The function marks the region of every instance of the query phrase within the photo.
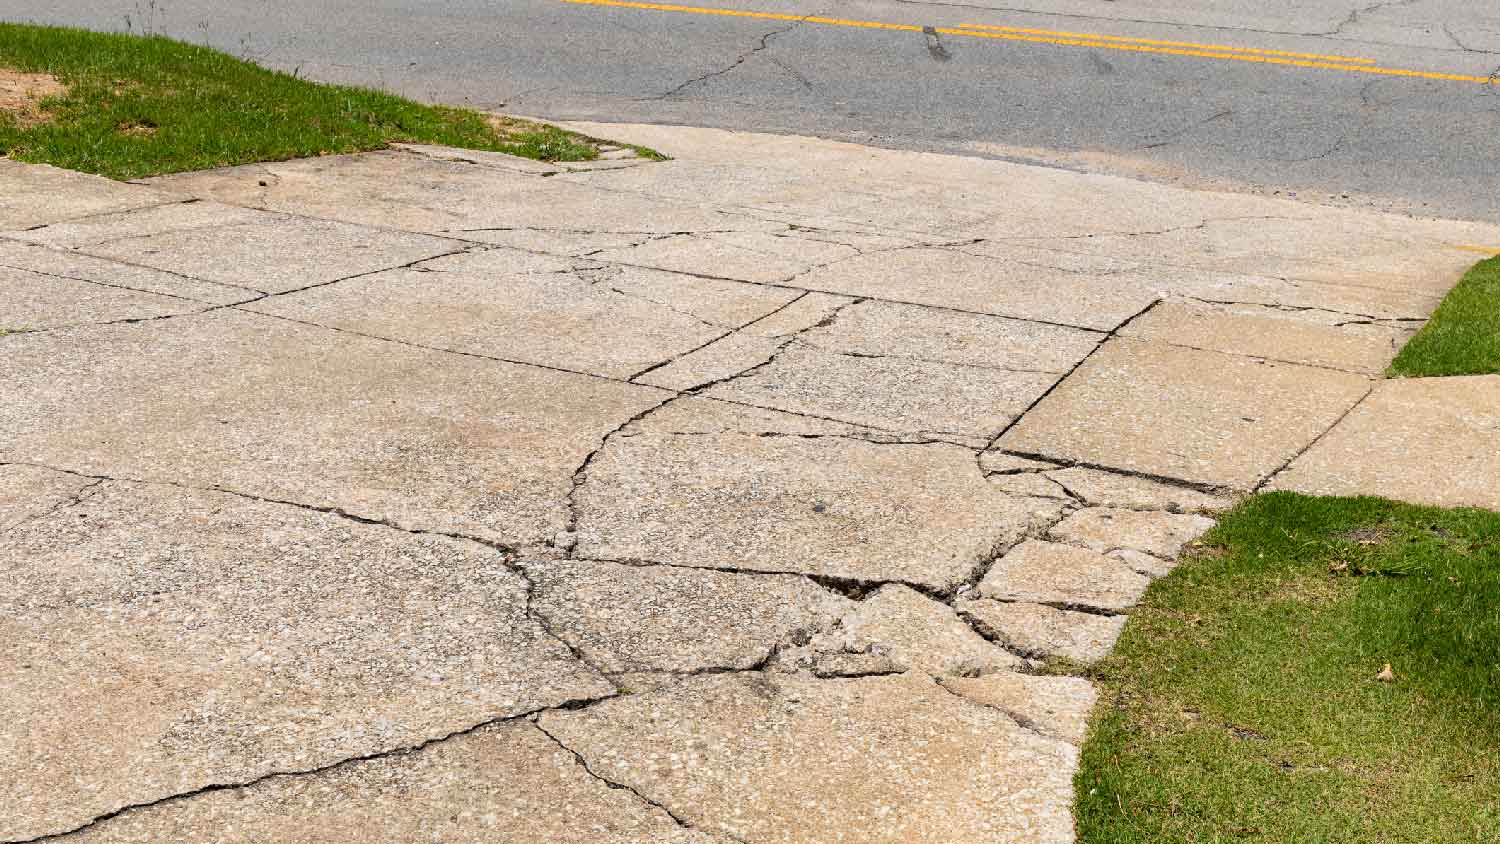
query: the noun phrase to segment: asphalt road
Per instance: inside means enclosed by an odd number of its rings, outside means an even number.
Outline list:
[[[905,0],[686,0],[676,7],[592,0],[163,0],[156,6],[136,0],[0,0],[0,18],[151,31],[209,43],[313,78],[375,85],[427,100],[459,102],[545,117],[675,123],[819,135],[895,147],[1002,157],[1081,169],[1450,217],[1500,220],[1500,83],[1500,8],[1493,0],[986,0],[942,3]]]

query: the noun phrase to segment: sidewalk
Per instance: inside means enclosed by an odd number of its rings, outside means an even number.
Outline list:
[[[1071,780],[1093,693],[1085,679],[1037,672],[1102,657],[1145,588],[1238,494],[1269,487],[1500,507],[1500,377],[1382,382],[1383,367],[1483,248],[1500,249],[1500,227],[1402,218],[991,162],[713,130],[589,125],[581,131],[654,147],[676,158],[570,171],[485,153],[414,148],[179,175],[131,185],[0,160],[0,640],[10,658],[0,662],[0,841],[64,834],[79,841],[352,841],[376,826],[392,839],[642,842],[1071,842]]]

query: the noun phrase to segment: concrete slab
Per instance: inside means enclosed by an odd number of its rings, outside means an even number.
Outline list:
[[[483,241],[487,230],[506,233],[522,230],[664,234],[695,231],[748,230],[784,230],[785,225],[767,224],[699,205],[613,191],[463,162],[447,161],[396,151],[249,165],[207,172],[171,175],[148,180],[150,184],[176,194],[333,220]]]
[[[722,839],[678,826],[665,812],[592,776],[576,758],[528,722],[511,722],[456,736],[414,752],[354,762],[304,777],[273,777],[246,788],[218,790],[130,812],[80,832],[74,838],[84,844],[183,841],[225,844],[250,840],[267,844],[339,844],[364,839],[374,831],[392,840],[418,841],[438,835],[448,841],[587,841],[602,844],[714,844]]]
[[[1310,318],[1308,311],[1286,311],[1261,307],[1207,305],[1165,301],[1122,329],[1120,336],[1171,343],[1177,345],[1376,375],[1383,371],[1418,325],[1392,325],[1348,324],[1352,318],[1323,312],[1323,319]]]
[[[1001,449],[1235,489],[1249,489],[1276,471],[1330,427],[1369,390],[1370,382],[1360,375],[1117,338],[1106,344],[999,440]]]
[[[915,361],[899,357],[869,357],[803,348],[794,344],[773,355],[769,363],[707,388],[703,394],[791,412],[819,416],[913,436],[937,438],[983,448],[1058,380],[1058,374]]]
[[[876,298],[901,303],[924,305],[1108,331],[1151,304],[1158,296],[1143,284],[1121,284],[1064,271],[937,248],[915,248],[865,255],[805,273],[795,281],[798,287],[858,297]]]
[[[799,335],[799,343],[824,351],[861,356],[884,357],[1001,370],[1065,374],[1093,350],[1104,338],[1098,333],[1021,320],[880,301],[864,301],[839,310],[836,315]]]
[[[518,547],[545,543],[566,526],[572,474],[607,433],[668,396],[660,391],[606,380],[431,351],[232,310],[146,323],[0,337],[0,381],[7,384],[7,401],[0,405],[0,461],[35,461],[101,475],[231,489],[268,498],[331,508],[408,527],[470,535]]]
[[[591,559],[644,560],[723,569],[792,572],[868,581],[900,581],[937,589],[952,588],[1027,531],[1038,516],[1057,506],[1008,497],[991,488],[977,469],[972,451],[949,445],[878,444],[845,439],[726,435],[678,436],[654,434],[612,438],[589,469],[575,499],[579,510],[577,554]]]
[[[252,304],[250,310],[414,344],[624,379],[689,351],[792,300],[796,293],[750,285],[713,281],[650,270],[636,270],[598,275],[569,259],[500,249],[427,261],[419,268],[391,270]]]
[[[665,566],[633,566],[593,561],[540,560],[520,564],[533,585],[531,607],[553,632],[594,665],[611,674],[652,671],[682,673],[712,670],[743,670],[759,666],[781,646],[803,643],[814,634],[833,626],[851,605],[848,600],[822,588],[805,578],[792,575],[745,574]]]
[[[123,228],[144,233],[93,241],[101,232],[84,234],[91,242],[75,247],[86,253],[172,272],[193,278],[270,293],[281,293],[456,252],[465,244],[420,234],[384,230],[332,221],[233,209],[222,221],[216,216],[178,228],[171,216],[152,208],[123,215]],[[195,203],[167,208],[202,208],[212,204]]]
[[[184,232],[207,228],[216,228],[272,219],[276,216],[252,209],[209,201],[180,200],[143,208],[114,211],[22,230],[3,233],[6,238],[63,249],[73,249],[169,232]]]
[[[199,280],[168,272],[35,244],[0,240],[0,266],[35,273],[86,282],[98,285],[195,301],[208,305],[225,305],[245,302],[263,295],[257,291]]]
[[[0,180],[7,188],[0,192],[0,231],[20,230],[90,215],[150,206],[171,201],[170,197],[157,190],[45,165],[27,164],[0,158]]]
[[[626,248],[605,249],[593,256],[599,260],[758,283],[790,283],[799,275],[814,267],[838,262],[859,254],[859,250],[849,246],[802,238],[792,234],[773,234],[753,231],[677,235],[653,240]]]
[[[1500,510],[1500,387],[1500,376],[1402,379],[1383,382],[1358,407],[1269,484],[1270,488],[1325,495],[1374,495],[1439,506],[1473,506]]]
[[[635,841],[1072,841],[1067,803],[1087,683],[1007,673],[1021,654],[1064,668],[1104,657],[1127,621],[1121,613],[1191,532],[1226,499],[1198,488],[1251,488],[1320,436],[1367,391],[1380,345],[1426,317],[1464,254],[1451,244],[1500,242],[1497,228],[1410,220],[966,158],[896,152],[814,140],[647,126],[639,140],[677,155],[668,163],[578,174],[445,150],[389,151],[164,177],[148,190],[89,181],[58,217],[28,194],[0,266],[213,305],[263,301],[209,314],[0,338],[0,515],[29,537],[0,579],[25,606],[0,633],[70,663],[7,661],[0,704],[32,708],[7,720],[46,744],[47,795],[0,767],[0,796],[27,811],[25,837],[78,824],[124,793],[183,795],[88,828],[98,840],[347,840],[377,826],[398,837]],[[83,486],[12,462],[43,461],[113,477],[154,478],[198,509],[129,500],[98,520],[66,518],[121,482]],[[1483,392],[1428,450],[1493,477]],[[425,234],[464,253],[390,270]],[[190,790],[276,768],[300,771],[234,790]],[[532,710],[565,748],[523,721],[443,734]],[[1077,368],[995,445],[990,439],[1076,363]],[[267,499],[215,510],[215,485]],[[359,533],[284,527],[257,508]],[[1337,454],[1368,453],[1385,433],[1351,437]],[[120,253],[126,264],[14,240]],[[453,546],[478,556],[453,563],[421,549]],[[524,549],[529,568],[516,573],[496,546]],[[148,210],[170,188],[199,199]],[[328,286],[282,296],[309,277]],[[1026,547],[1052,549],[1027,569]]]
[[[409,747],[494,719],[614,693],[614,688],[527,615],[527,585],[495,550],[477,543],[410,534],[301,508],[170,486],[109,483],[86,499],[10,529],[0,548],[0,647],[9,655],[0,668],[0,740],[10,751],[0,756],[1,838],[13,840],[65,831],[114,810],[215,784],[247,782],[277,771],[312,770],[347,758]]]
[[[1005,714],[945,691],[930,679],[915,675],[826,680],[766,674],[696,677],[671,690],[622,698],[578,712],[548,712],[538,725],[577,753],[595,770],[659,803],[697,828],[739,840],[784,844],[813,841],[899,841],[920,844],[987,842],[1065,842],[1074,840],[1068,810],[1078,752],[1067,743],[1024,730]]]
[[[75,325],[150,319],[162,316],[195,312],[208,307],[201,303],[152,293],[107,286],[75,279],[20,270],[0,265],[0,332],[36,331]]]

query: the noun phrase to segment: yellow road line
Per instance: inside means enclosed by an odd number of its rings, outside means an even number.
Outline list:
[[[945,35],[1156,54],[1160,54],[1361,73],[1377,75],[1490,84],[1500,84],[1500,78],[1393,68],[1281,57],[1274,55],[1218,52],[1141,44],[1092,40],[1088,37],[1068,38],[1031,35],[1018,32],[981,31],[972,29],[932,28],[934,32]],[[809,15],[802,15],[619,0],[559,0],[571,4],[785,21],[883,30],[924,32],[929,28],[917,25],[852,20]]]
[[[979,24],[963,23],[958,26],[962,29],[974,29],[1059,37],[1096,41],[1129,42],[1152,45],[1191,48],[1216,52],[1243,53],[1323,60],[1345,63],[1375,64],[1375,60],[1369,58],[1307,53],[1168,40],[1105,35]]]
[[[1489,247],[1477,245],[1465,244],[1452,244],[1452,248],[1462,251],[1480,254],[1490,256],[1500,256],[1500,247]]]

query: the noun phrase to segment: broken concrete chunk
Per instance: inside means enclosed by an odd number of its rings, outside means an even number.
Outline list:
[[[1071,796],[1078,751],[1067,743],[1022,728],[1004,713],[963,700],[920,674],[833,680],[760,673],[696,677],[661,692],[623,697],[581,710],[547,712],[539,720],[540,727],[582,756],[592,770],[634,790],[701,830],[759,844],[803,844],[807,842],[901,842],[905,844],[988,844],[995,841],[1044,843],[1072,841]]]
[[[1147,512],[1110,508],[1090,508],[1076,512],[1050,530],[1049,535],[1053,538],[1082,545],[1100,552],[1124,548],[1138,550],[1166,559],[1175,558],[1185,544],[1201,536],[1216,524],[1213,519],[1199,515]]]
[[[521,563],[533,586],[531,606],[553,632],[605,673],[660,671],[685,673],[707,669],[746,669],[762,663],[779,645],[804,643],[816,633],[831,626],[853,603],[797,575],[747,574],[663,566],[634,566],[602,562],[553,560]]]
[[[1162,577],[1169,573],[1177,565],[1175,560],[1165,560],[1143,552],[1132,549],[1117,549],[1107,553],[1106,556],[1119,560],[1138,573],[1154,578]]]
[[[1090,505],[1177,512],[1221,511],[1234,505],[1232,496],[1216,495],[1134,476],[1080,467],[1071,467],[1047,472],[1047,477],[1059,483],[1071,493]]]
[[[1134,604],[1145,591],[1150,579],[1137,573],[1120,561],[1087,549],[1038,540],[1028,540],[1007,553],[992,566],[979,584],[978,591],[984,597],[1010,601],[1025,601],[1109,609],[1124,609]]]
[[[810,667],[813,674],[822,678],[872,676],[899,673],[907,669],[899,665],[889,654],[873,652],[856,653],[840,652],[817,653],[810,659]]]
[[[478,543],[404,532],[293,506],[261,502],[225,493],[109,482],[81,502],[13,527],[0,546],[0,690],[26,690],[0,696],[0,826],[0,840],[14,840],[61,832],[119,808],[217,784],[250,781],[276,771],[311,769],[353,757],[409,747],[497,718],[611,694],[615,688],[526,615],[526,582],[509,570],[501,553]]]
[[[1034,603],[1013,603],[984,599],[961,600],[956,607],[987,635],[1015,650],[1042,659],[1059,657],[1083,664],[1093,663],[1106,656],[1113,647],[1127,621],[1126,616],[1104,616],[1068,610],[1061,610]]]
[[[215,790],[130,811],[79,832],[73,839],[83,844],[156,844],[167,841],[191,841],[206,844],[345,844],[377,837],[390,841],[597,842],[601,844],[718,844],[719,838],[681,827],[665,812],[589,773],[576,757],[526,721],[489,726],[426,746],[419,751],[351,762],[317,773],[272,777],[245,788]]]
[[[859,604],[845,616],[839,629],[814,638],[814,650],[836,653],[884,653],[900,670],[916,670],[935,675],[978,676],[1017,667],[1022,663],[1019,658],[986,641],[954,614],[951,608],[902,585],[886,585]]]
[[[969,450],[944,444],[877,444],[839,438],[764,437],[735,434],[677,436],[646,434],[612,438],[590,467],[587,479],[576,491],[580,558],[657,561],[689,566],[803,573],[864,581],[903,581],[944,591],[964,581],[999,549],[1014,543],[1031,528],[1037,513],[1057,503],[1007,497],[984,481]]]
[[[1008,672],[998,672],[983,677],[969,678],[961,677],[949,678],[941,681],[946,688],[977,703],[1002,710],[1014,718],[1023,726],[1080,746],[1086,734],[1088,716],[1098,696],[1089,680],[1080,677],[1056,676],[1032,676]]]

